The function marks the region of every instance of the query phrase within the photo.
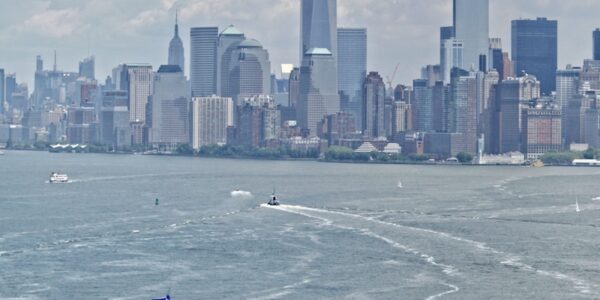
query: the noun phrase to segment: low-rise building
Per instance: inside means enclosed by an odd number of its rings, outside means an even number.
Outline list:
[[[505,154],[499,155],[484,155],[478,158],[478,164],[483,165],[521,165],[525,163],[525,155],[520,152],[510,152]]]
[[[401,152],[401,147],[399,144],[395,143],[388,143],[390,144],[386,145],[383,151],[383,152],[387,154],[392,155],[400,154]]]
[[[364,142],[359,148],[354,151],[356,153],[366,153],[379,152],[379,151],[374,145],[369,142]]]

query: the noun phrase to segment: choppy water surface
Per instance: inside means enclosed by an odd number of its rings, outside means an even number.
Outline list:
[[[310,299],[331,298],[376,299],[600,299],[600,197],[600,168],[543,168],[357,165],[308,162],[284,162],[131,156],[59,154],[8,151],[0,160],[0,299],[147,299],[164,295],[169,288],[174,299]],[[50,171],[67,171],[73,182],[59,185],[46,183]],[[262,205],[275,187],[284,205],[274,209]],[[582,211],[575,212],[576,199]]]

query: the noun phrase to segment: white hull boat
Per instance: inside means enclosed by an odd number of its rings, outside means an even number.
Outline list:
[[[49,182],[52,183],[67,183],[69,180],[68,175],[55,172],[52,172],[50,175]]]

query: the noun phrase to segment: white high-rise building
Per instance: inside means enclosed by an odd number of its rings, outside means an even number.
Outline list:
[[[146,121],[146,106],[153,91],[153,71],[151,65],[141,64],[133,65],[135,64],[129,64],[125,66],[127,81],[126,79],[129,95],[129,102],[130,122],[143,123]]]
[[[224,97],[213,96],[209,97],[193,97],[191,106],[192,112],[192,123],[191,127],[192,139],[192,147],[197,150],[206,145],[222,145],[227,144],[227,131],[229,127],[234,125],[234,106],[232,98]]]
[[[440,65],[442,77],[444,83],[449,84],[451,79],[451,71],[454,67],[458,68],[463,69],[463,58],[464,44],[462,40],[452,39],[446,39],[441,41]]]
[[[569,102],[579,93],[581,69],[577,68],[569,68],[565,70],[558,70],[556,73],[556,102],[557,106],[561,109],[563,127],[562,128],[562,133],[563,137],[567,137],[567,119]]]
[[[569,100],[573,98],[579,91],[581,69],[577,68],[572,68],[564,70],[558,70],[556,73],[556,102],[559,107],[565,112],[568,105]]]

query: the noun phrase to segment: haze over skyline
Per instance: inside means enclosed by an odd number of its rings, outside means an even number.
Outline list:
[[[65,71],[76,71],[78,62],[86,56],[96,56],[96,77],[102,81],[119,63],[132,62],[151,63],[155,68],[167,62],[168,43],[173,34],[175,11],[179,9],[180,35],[184,44],[186,57],[189,57],[189,28],[197,26],[218,26],[222,31],[228,24],[234,24],[249,37],[258,39],[270,53],[273,72],[278,73],[278,66],[282,63],[298,64],[299,22],[299,0],[159,0],[137,1],[97,0],[86,1],[66,0],[25,0],[16,2],[0,1],[0,59],[0,63],[8,73],[17,73],[17,81],[26,81],[32,89],[36,55],[43,55],[46,69],[52,69],[54,49],[58,54],[58,68]],[[437,64],[439,59],[439,26],[452,25],[452,0],[417,1],[413,0],[338,0],[338,27],[366,27],[368,31],[368,70],[379,71],[384,77],[391,75],[397,62],[401,64],[394,83],[411,84],[412,79],[419,77],[420,67],[429,64]],[[568,64],[581,65],[582,60],[592,56],[592,31],[600,25],[593,7],[600,8],[600,3],[593,0],[566,1],[554,0],[537,0],[524,2],[517,0],[492,0],[490,4],[490,36],[502,38],[504,51],[510,51],[510,20],[522,18],[546,17],[559,20],[559,69]]]

